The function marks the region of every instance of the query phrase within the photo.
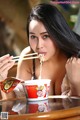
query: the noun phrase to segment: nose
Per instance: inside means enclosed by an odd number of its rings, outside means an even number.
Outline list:
[[[42,38],[41,38],[39,39],[38,40],[37,45],[37,49],[43,48],[44,42]]]

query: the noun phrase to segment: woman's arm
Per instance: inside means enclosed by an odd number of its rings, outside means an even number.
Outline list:
[[[64,80],[69,82],[68,83],[70,87],[69,93],[71,93],[68,95],[75,96],[80,96],[80,58],[77,58],[73,57],[69,59],[66,64],[66,73],[67,79]]]
[[[16,78],[24,80],[30,80],[31,78],[31,68],[30,70],[31,62],[33,60],[23,60],[23,59],[25,55],[30,53],[31,51],[30,47],[26,47],[21,53],[20,57],[17,68],[17,73]]]

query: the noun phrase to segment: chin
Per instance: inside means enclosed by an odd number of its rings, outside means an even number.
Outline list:
[[[49,59],[44,57],[44,61],[42,62],[45,62],[49,60]]]

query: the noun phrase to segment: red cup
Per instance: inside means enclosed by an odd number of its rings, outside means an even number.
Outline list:
[[[31,80],[25,81],[24,85],[25,87],[26,92],[28,96],[28,101],[32,101],[43,100],[48,99],[48,95],[50,86],[50,81],[52,80],[46,79],[39,79],[41,80],[37,79],[35,80]]]

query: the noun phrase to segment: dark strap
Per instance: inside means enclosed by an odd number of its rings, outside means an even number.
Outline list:
[[[33,80],[36,79],[35,72],[35,59],[33,59]]]

